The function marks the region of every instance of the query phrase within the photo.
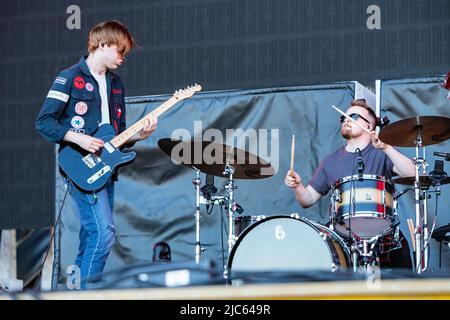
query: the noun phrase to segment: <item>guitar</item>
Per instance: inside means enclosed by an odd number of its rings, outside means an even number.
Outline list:
[[[59,154],[58,159],[58,164],[68,178],[80,188],[86,191],[96,191],[104,186],[116,168],[128,164],[135,159],[136,155],[134,151],[124,153],[118,148],[121,146],[135,134],[144,128],[145,119],[150,117],[154,114],[159,116],[169,109],[179,101],[183,100],[192,96],[196,92],[201,91],[201,85],[195,85],[175,92],[172,97],[157,108],[142,118],[120,134],[116,136],[114,128],[108,124],[102,124],[93,136],[106,142],[103,147],[95,153],[91,153],[74,144],[70,144],[63,148]]]

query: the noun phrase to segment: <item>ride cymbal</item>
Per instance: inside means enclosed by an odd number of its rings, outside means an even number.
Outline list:
[[[204,173],[220,177],[230,177],[224,172],[227,164],[231,165],[234,169],[233,179],[256,179],[267,178],[274,175],[275,171],[271,164],[256,155],[244,150],[234,147],[209,141],[193,140],[187,141],[173,140],[169,138],[159,139],[158,144],[161,150],[172,158],[175,163],[184,165],[199,170]]]
[[[415,176],[410,176],[408,177],[402,177],[394,178],[393,181],[394,183],[404,185],[414,185],[415,180]],[[433,179],[430,176],[426,175],[420,175],[419,177],[420,185],[423,187],[428,187],[433,185],[434,183]],[[450,183],[450,177],[446,177],[440,181],[441,185]]]
[[[443,142],[450,138],[450,118],[439,116],[417,116],[414,117],[403,119],[390,124],[381,130],[379,136],[380,140],[385,143],[390,145],[402,147],[415,147],[420,133],[423,146],[435,144]]]

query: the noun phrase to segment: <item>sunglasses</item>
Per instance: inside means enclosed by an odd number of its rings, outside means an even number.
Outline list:
[[[370,121],[365,118],[359,114],[355,113],[353,113],[347,116],[351,117],[354,120],[356,121],[359,118],[363,119],[363,120],[369,124],[371,124]],[[340,121],[342,124],[345,120],[347,118],[343,115],[341,115],[340,117]]]

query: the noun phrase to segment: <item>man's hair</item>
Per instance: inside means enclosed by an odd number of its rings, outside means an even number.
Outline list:
[[[362,107],[362,108],[366,109],[371,117],[373,118],[374,122],[374,127],[378,125],[378,119],[373,109],[367,104],[365,99],[356,99],[358,100],[353,100],[351,103],[351,107],[356,106]],[[373,127],[372,129],[374,129]]]
[[[124,57],[132,48],[137,46],[134,39],[128,30],[123,24],[115,20],[111,21],[101,22],[94,27],[90,30],[89,35],[87,46],[90,53],[94,51],[103,43],[109,46],[113,45],[117,45],[119,53]]]

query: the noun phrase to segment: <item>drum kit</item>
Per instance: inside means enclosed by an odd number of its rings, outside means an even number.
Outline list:
[[[425,146],[440,143],[450,138],[450,118],[435,116],[418,116],[397,121],[381,129],[379,136],[380,140],[389,145],[415,148],[415,156],[413,160],[415,168],[415,176],[394,178],[392,181],[383,177],[365,174],[345,177],[335,182],[331,187],[330,222],[326,226],[295,214],[287,215],[257,216],[238,216],[242,211],[235,199],[236,179],[260,179],[273,176],[276,172],[267,161],[251,153],[238,148],[214,142],[197,140],[183,141],[165,138],[158,141],[159,148],[172,158],[173,162],[187,166],[195,170],[193,182],[196,193],[195,220],[196,224],[195,259],[198,265],[203,249],[200,240],[200,204],[212,205],[217,204],[225,207],[228,223],[228,260],[225,269],[225,277],[232,271],[301,271],[316,270],[333,271],[353,268],[353,271],[369,268],[378,264],[380,254],[401,247],[399,236],[399,220],[397,210],[397,199],[409,190],[414,190],[415,218],[415,227],[410,229],[415,255],[414,269],[418,274],[428,269],[429,257],[429,243],[431,235],[427,215],[427,200],[431,191],[440,196],[440,186],[450,183],[450,179],[443,170],[426,173],[428,164],[425,158]],[[217,190],[211,182],[210,176],[222,177],[228,180],[224,188],[223,195],[218,195]],[[408,186],[406,190],[395,194],[395,184]],[[201,188],[200,172],[206,174],[206,184]],[[213,160],[204,158],[205,151],[212,151]]]

